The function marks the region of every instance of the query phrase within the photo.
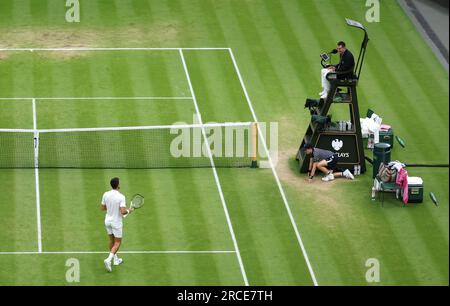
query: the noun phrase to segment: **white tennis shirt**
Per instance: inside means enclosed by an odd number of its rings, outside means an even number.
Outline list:
[[[102,200],[102,204],[106,205],[107,209],[107,212],[105,218],[105,222],[109,221],[114,223],[118,222],[122,222],[122,218],[123,218],[122,214],[120,212],[120,207],[126,207],[126,203],[125,196],[118,191],[113,189],[104,193]]]

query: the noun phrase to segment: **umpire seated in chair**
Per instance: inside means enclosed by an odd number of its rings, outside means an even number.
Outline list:
[[[354,74],[353,72],[355,64],[354,56],[346,47],[346,43],[340,40],[337,44],[337,49],[333,50],[333,53],[340,53],[340,62],[336,65],[331,65],[321,70],[321,78],[322,86],[323,90],[319,94],[322,99],[326,99],[330,90],[331,85],[329,79],[326,77],[330,74],[335,74],[338,79],[343,79],[352,78]]]

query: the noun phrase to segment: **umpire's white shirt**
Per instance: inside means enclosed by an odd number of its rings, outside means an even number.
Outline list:
[[[125,196],[118,191],[114,189],[104,193],[102,200],[102,204],[106,205],[107,211],[105,218],[105,222],[116,224],[122,223],[123,216],[120,212],[120,207],[126,207]]]

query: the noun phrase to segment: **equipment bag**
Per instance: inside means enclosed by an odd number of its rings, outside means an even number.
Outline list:
[[[391,182],[395,182],[396,180],[397,170],[394,168],[390,168],[386,165],[383,163],[381,163],[379,167],[378,174],[378,176],[382,182],[386,183]]]

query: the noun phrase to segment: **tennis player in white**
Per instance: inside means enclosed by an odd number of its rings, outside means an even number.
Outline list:
[[[112,263],[115,265],[120,265],[123,260],[116,255],[121,245],[123,228],[123,221],[122,223],[123,216],[131,212],[130,210],[126,208],[126,203],[125,196],[119,192],[120,187],[119,184],[119,178],[116,177],[111,179],[110,183],[112,188],[112,190],[105,192],[102,199],[101,210],[106,211],[105,222],[106,229],[110,239],[109,246],[110,252],[108,258],[104,259],[104,264],[107,270],[110,272],[112,271]]]

